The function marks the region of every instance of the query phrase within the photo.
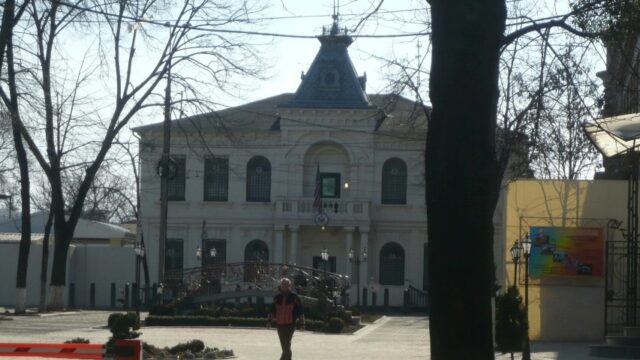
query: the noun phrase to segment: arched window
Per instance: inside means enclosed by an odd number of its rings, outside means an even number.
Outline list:
[[[271,166],[269,161],[263,156],[256,156],[251,158],[247,164],[246,193],[246,202],[270,202],[271,178]]]
[[[264,241],[256,239],[250,242],[245,248],[245,252],[244,259],[245,263],[244,268],[244,282],[256,282],[259,278],[263,268],[268,266],[269,256],[269,252],[268,247]]]
[[[257,239],[250,242],[245,248],[245,254],[244,258],[245,262],[249,262],[253,261],[258,262],[269,262],[269,252],[268,247],[264,241]]]
[[[380,251],[379,274],[379,281],[381,285],[404,285],[405,261],[405,256],[403,248],[398,244],[394,242],[391,242],[384,245]]]
[[[398,158],[392,158],[383,163],[382,176],[382,204],[406,204],[407,180],[407,167],[404,161]]]

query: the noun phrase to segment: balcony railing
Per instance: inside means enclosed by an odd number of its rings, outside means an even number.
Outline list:
[[[370,217],[370,202],[366,201],[349,199],[321,199],[321,210],[328,215],[331,220],[358,221],[369,221]],[[314,198],[284,198],[277,200],[276,205],[277,216],[282,219],[307,219],[312,222],[313,216],[317,211],[314,207]]]

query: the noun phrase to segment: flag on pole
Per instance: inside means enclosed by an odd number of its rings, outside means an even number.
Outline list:
[[[319,161],[317,165],[316,177],[315,186],[313,207],[316,213],[320,213],[322,212],[321,191],[321,182],[319,166]]]

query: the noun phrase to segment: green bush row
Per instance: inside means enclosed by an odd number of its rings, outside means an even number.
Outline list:
[[[148,316],[145,320],[145,325],[150,326],[225,326],[248,327],[264,327],[267,322],[266,318],[223,317],[196,316]],[[345,325],[343,320],[339,318],[331,318],[328,324],[323,321],[311,320],[306,320],[305,328],[310,331],[329,332],[340,333]]]

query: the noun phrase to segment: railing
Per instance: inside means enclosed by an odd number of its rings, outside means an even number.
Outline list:
[[[404,292],[404,301],[405,307],[410,308],[424,308],[424,309],[428,308],[428,296],[427,292],[418,289],[410,285]]]
[[[180,272],[170,272],[165,275],[166,282],[164,285],[165,299],[189,299],[196,302],[204,302],[208,298],[222,298],[218,294],[229,293],[238,294],[244,292],[251,293],[260,292],[276,292],[281,278],[286,277],[292,281],[293,288],[298,294],[316,299],[323,298],[331,300],[338,300],[345,296],[346,290],[351,286],[348,277],[340,274],[326,272],[311,268],[284,264],[257,262],[244,262],[242,263],[226,263],[186,269]]]
[[[366,201],[347,199],[322,199],[321,204],[321,208],[330,218],[338,220],[342,219],[347,220],[368,220],[370,211],[370,202]],[[312,219],[312,215],[318,211],[314,206],[314,198],[284,198],[277,201],[277,209],[279,216],[286,218],[305,218]]]

